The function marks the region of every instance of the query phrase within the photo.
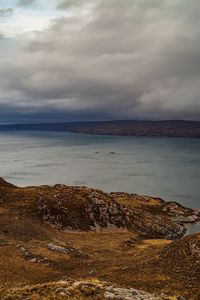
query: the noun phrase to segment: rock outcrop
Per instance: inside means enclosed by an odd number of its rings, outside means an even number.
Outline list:
[[[105,300],[109,299],[128,300],[164,300],[171,299],[165,295],[157,296],[157,295],[145,292],[131,288],[121,288],[117,287],[105,282],[95,281],[76,281],[68,279],[69,280],[63,280],[56,282],[52,282],[48,284],[42,285],[38,285],[12,290],[9,291],[9,295],[3,297],[3,300],[29,299],[41,299],[46,300],[53,299],[51,300],[70,299],[75,300],[79,299],[84,300],[88,299]],[[173,299],[176,300],[176,298]]]
[[[168,203],[160,199],[124,193],[105,193],[99,190],[92,189],[85,187],[70,187],[62,185],[56,185],[53,187],[44,187],[39,193],[38,210],[43,219],[63,229],[82,230],[98,230],[104,228],[110,229],[117,228],[126,228],[135,231],[139,234],[149,238],[161,238],[174,239],[179,238],[186,233],[186,225],[194,223],[198,221],[200,217],[199,211],[183,207],[179,203],[170,202]]]

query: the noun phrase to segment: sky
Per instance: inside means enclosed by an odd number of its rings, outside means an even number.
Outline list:
[[[0,0],[0,123],[45,122],[97,120],[132,119],[149,120],[172,119],[200,120],[200,0],[194,0],[19,0]]]

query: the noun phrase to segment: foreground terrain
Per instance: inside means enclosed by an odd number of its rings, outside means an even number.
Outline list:
[[[0,178],[0,299],[118,299],[132,300],[137,299],[200,299],[200,234],[196,234],[187,236],[187,227],[200,220],[200,214],[198,210],[189,209],[173,202],[166,202],[161,199],[141,196],[135,194],[121,193],[105,193],[101,191],[84,187],[73,187],[62,185],[19,188]]]

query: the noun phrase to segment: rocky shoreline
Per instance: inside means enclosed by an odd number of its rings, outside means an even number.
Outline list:
[[[200,222],[200,210],[187,208],[175,202],[167,202],[162,199],[126,193],[106,193],[102,191],[85,187],[68,186],[62,185],[30,187],[21,188],[13,185],[0,178],[0,257],[0,299],[122,299],[126,300],[143,299],[199,299],[200,295],[199,283],[200,279],[200,233],[187,235],[188,227]]]

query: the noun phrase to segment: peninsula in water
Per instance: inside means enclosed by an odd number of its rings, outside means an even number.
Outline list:
[[[148,136],[171,137],[200,138],[200,121],[169,120],[163,121],[145,121],[123,120],[117,120],[115,121],[106,121],[84,122],[67,122],[61,123],[21,124],[4,125],[0,125],[0,130],[5,129],[40,130],[61,131],[83,133],[89,134],[106,135],[136,136]]]
[[[175,202],[166,202],[162,199],[126,193],[106,193],[100,190],[85,187],[69,186],[57,184],[53,186],[33,186],[22,188],[16,186],[0,178],[0,298],[5,300],[24,299],[90,299],[101,300],[107,299],[142,300],[199,299],[200,291],[200,234],[187,235],[187,228],[200,220],[200,211],[184,207]]]

